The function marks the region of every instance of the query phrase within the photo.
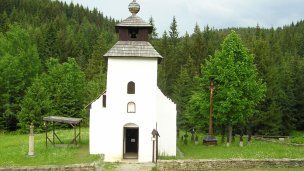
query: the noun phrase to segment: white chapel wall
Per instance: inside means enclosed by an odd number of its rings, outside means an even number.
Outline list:
[[[156,126],[156,98],[155,94],[157,93],[157,58],[108,58],[107,93],[107,104],[106,109],[102,109],[102,97],[93,103],[90,115],[90,153],[95,154],[101,153],[105,154],[105,161],[118,161],[122,159],[123,153],[123,126],[128,123],[133,123],[139,126],[139,143],[138,162],[147,162],[152,160],[152,149],[151,132]],[[135,94],[127,94],[127,85],[129,81],[133,81],[135,84]],[[136,113],[127,113],[127,103],[133,101],[136,105]]]
[[[157,89],[157,123],[158,131],[160,135],[159,140],[159,153],[162,155],[172,156],[176,156],[176,104],[164,95],[161,91],[162,90]]]

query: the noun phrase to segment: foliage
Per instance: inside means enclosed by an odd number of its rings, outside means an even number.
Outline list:
[[[59,1],[43,0],[32,1],[28,0],[15,1],[7,0],[2,0],[0,8],[0,104],[0,130],[14,131],[19,128],[18,123],[23,116],[17,116],[18,113],[28,113],[27,121],[23,120],[20,125],[25,129],[24,123],[28,123],[30,117],[36,124],[40,119],[41,113],[47,113],[51,111],[55,114],[77,115],[81,112],[83,105],[79,105],[78,109],[69,107],[75,105],[79,101],[84,104],[82,97],[85,97],[85,103],[92,101],[97,95],[103,91],[104,87],[97,84],[103,84],[105,77],[105,71],[100,64],[94,62],[88,65],[91,58],[95,58],[96,52],[100,49],[96,48],[100,44],[99,37],[103,37],[105,45],[98,55],[102,56],[105,51],[116,41],[114,34],[114,25],[118,22],[113,19],[105,16],[96,9],[90,10],[77,4],[68,4]],[[86,72],[89,85],[79,89],[90,95],[83,95],[75,101],[62,105],[63,111],[58,112],[59,103],[66,103],[66,101],[57,102],[57,108],[51,108],[50,103],[46,100],[39,104],[39,98],[48,99],[50,94],[45,93],[46,80],[40,80],[46,73],[45,72],[49,69],[48,62],[51,57],[58,59],[60,63],[68,62],[69,57],[75,58],[82,71],[93,69],[93,72]],[[65,99],[66,97],[75,96],[70,92],[61,94],[57,92],[49,97],[54,99]],[[69,89],[78,88],[78,85],[69,85]],[[37,87],[30,87],[34,83]],[[95,71],[99,71],[97,75]]]
[[[265,29],[258,26],[255,28],[234,28],[242,38],[243,42],[248,48],[248,53],[254,55],[254,62],[257,67],[259,75],[266,83],[267,87],[265,101],[259,105],[254,116],[250,118],[253,128],[253,133],[273,135],[288,135],[291,130],[296,129],[303,129],[302,119],[304,95],[303,97],[302,74],[303,61],[302,46],[299,42],[303,42],[304,34],[303,30],[304,22],[300,20],[298,23],[287,26],[277,28]],[[179,38],[182,43],[177,44],[179,51],[175,49],[173,53],[165,47],[172,47],[172,42],[168,41],[168,37],[163,37],[159,40],[159,44],[155,43],[158,51],[165,57],[163,62],[160,66],[159,79],[159,86],[168,96],[174,99],[181,99],[184,97],[179,95],[179,90],[170,94],[170,86],[177,87],[183,87],[178,80],[179,79],[180,68],[186,63],[189,56],[194,60],[194,65],[185,68],[193,70],[197,73],[188,77],[193,78],[197,76],[202,77],[203,73],[200,73],[200,67],[204,62],[208,55],[212,55],[215,49],[217,49],[220,43],[231,29],[225,29],[217,30],[206,26],[203,31],[196,25],[193,33],[189,38],[187,34],[183,37]],[[190,92],[199,89],[206,89],[203,85],[196,84],[189,89]],[[168,62],[177,51],[178,57],[175,59],[177,63]],[[178,120],[183,120],[183,113],[189,113],[181,110]],[[175,100],[178,106],[184,106],[183,102]],[[216,128],[219,128],[220,124],[215,120]],[[189,102],[186,108],[192,108]],[[204,99],[202,103],[208,102],[208,99]],[[176,70],[171,70],[172,66]]]
[[[18,119],[17,115],[21,110],[26,92],[33,91],[27,95],[28,105],[36,98],[47,96],[36,79],[41,79],[41,74],[48,72],[48,62],[50,58],[56,58],[61,63],[67,62],[69,57],[74,58],[84,73],[87,84],[85,88],[85,104],[88,104],[105,90],[106,66],[101,57],[117,40],[115,33],[115,25],[118,21],[105,15],[96,9],[90,10],[78,4],[47,0],[1,0],[0,11],[0,89],[0,130],[10,131],[18,129]],[[287,135],[293,130],[303,130],[304,96],[304,57],[304,20],[281,27],[266,29],[259,26],[252,28],[233,28],[242,39],[242,44],[248,48],[248,54],[253,54],[253,60],[256,66],[259,77],[265,81],[267,86],[265,101],[259,104],[254,115],[250,119],[254,133],[273,135],[282,134]],[[196,24],[192,33],[183,35],[179,33],[177,20],[174,16],[169,29],[158,37],[155,26],[149,40],[159,53],[164,57],[158,71],[158,85],[163,92],[177,104],[179,127],[193,127],[190,122],[192,116],[197,119],[193,123],[199,127],[204,127],[206,119],[207,110],[200,107],[200,113],[196,112],[196,108],[187,103],[194,92],[209,88],[197,82],[196,78],[204,77],[201,66],[205,65],[209,55],[215,56],[214,51],[219,48],[225,37],[229,34],[231,29],[217,29],[206,26],[202,29]],[[48,110],[47,104],[44,109],[36,103],[31,114],[36,113],[40,110]],[[220,130],[221,124],[215,119],[214,130]],[[200,96],[202,103],[208,103],[210,98]],[[20,62],[20,59],[26,59],[32,63]],[[34,83],[38,86],[35,90],[30,86]],[[154,22],[152,16],[149,21],[154,27]],[[8,43],[7,42],[16,40],[16,44]],[[8,32],[15,36],[8,37]],[[34,92],[42,92],[35,96]]]
[[[50,93],[47,90],[47,88],[42,79],[38,78],[36,78],[33,82],[32,86],[28,89],[24,98],[21,103],[21,110],[18,115],[19,125],[22,132],[27,132],[28,128],[29,130],[29,125],[34,124],[37,132],[41,132],[43,127],[42,117],[49,111],[52,109],[51,106],[52,101]]]
[[[80,69],[74,58],[68,58],[68,62],[61,64],[59,64],[58,60],[51,58],[48,62],[48,71],[36,79],[28,90],[21,104],[21,110],[18,114],[19,123],[22,132],[25,132],[30,124],[33,123],[37,130],[41,130],[43,127],[42,117],[51,115],[71,117],[84,117],[81,113],[85,105],[85,80],[84,73]]]
[[[96,43],[93,48],[93,52],[91,58],[90,58],[86,68],[85,71],[86,76],[86,80],[88,80],[87,91],[88,96],[87,97],[86,102],[90,102],[95,99],[105,90],[106,84],[106,76],[105,72],[106,68],[106,65],[102,56],[112,47],[113,43],[116,38],[112,36],[114,35],[103,33],[99,35],[99,36]]]
[[[188,125],[190,122],[191,127],[197,128],[195,129],[198,130],[204,130],[204,128],[208,125],[209,117],[209,112],[208,107],[209,109],[209,103],[207,103],[209,99],[209,96],[205,93],[199,92],[195,92],[191,97],[191,98],[188,103],[186,110]]]
[[[178,104],[177,107],[177,114],[179,115],[177,123],[178,125],[178,127],[185,128],[190,126],[189,117],[188,118],[186,111],[185,113],[185,109],[189,100],[190,100],[192,93],[191,88],[192,90],[194,86],[195,88],[195,79],[192,77],[189,76],[193,73],[191,73],[191,67],[187,66],[190,65],[191,65],[192,60],[190,58],[188,65],[186,64],[181,67],[180,73],[173,88],[173,97],[174,101]]]
[[[154,20],[151,16],[149,19],[149,23],[153,28],[152,27],[152,32],[150,36],[150,39],[156,39],[158,37],[158,33],[156,32],[156,28],[154,22]]]
[[[20,109],[19,105],[27,87],[31,85],[32,80],[40,71],[40,62],[36,46],[32,42],[28,32],[17,25],[10,25],[9,30],[5,33],[0,33],[0,104],[0,128],[11,131],[17,129],[17,123],[16,114]]]
[[[291,143],[300,144],[304,144],[304,135],[303,131],[292,131],[291,134],[290,141]]]
[[[300,144],[304,144],[304,137],[293,137],[295,138],[291,138],[291,143]]]
[[[237,34],[233,30],[226,38],[221,46],[221,51],[216,51],[214,57],[211,57],[202,68],[202,77],[201,81],[202,87],[208,87],[209,83],[209,79],[214,79],[215,85],[213,104],[213,115],[218,123],[228,125],[234,125],[238,123],[245,123],[256,111],[256,106],[263,98],[265,90],[265,85],[263,85],[261,80],[257,76],[257,70],[253,62],[253,56],[249,54],[246,48],[242,44]],[[207,91],[200,90],[194,94],[188,106],[190,111],[193,116],[192,122],[197,122],[196,116],[208,114],[209,104],[208,98],[210,95],[208,88]],[[199,100],[196,103],[195,100]]]

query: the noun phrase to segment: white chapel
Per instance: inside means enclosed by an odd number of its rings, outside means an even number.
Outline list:
[[[156,152],[161,155],[176,156],[176,105],[160,91],[157,85],[157,69],[162,57],[153,47],[148,41],[148,36],[152,31],[152,26],[136,15],[140,9],[139,4],[134,0],[129,5],[129,9],[132,15],[120,23],[116,25],[116,31],[119,35],[119,40],[104,56],[107,62],[107,80],[106,91],[97,99],[91,104],[90,113],[90,154],[104,154],[104,161],[120,161],[124,159],[134,159],[140,162],[152,162]],[[157,132],[159,136],[153,138],[152,132]],[[156,138],[158,142],[156,146]]]

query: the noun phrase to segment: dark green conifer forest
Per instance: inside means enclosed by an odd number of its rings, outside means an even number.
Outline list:
[[[32,122],[38,129],[43,130],[42,117],[52,115],[75,117],[81,117],[88,121],[88,115],[86,106],[95,99],[105,90],[106,66],[102,56],[112,47],[117,40],[115,32],[115,25],[118,21],[95,9],[91,10],[80,5],[48,0],[1,0],[0,11],[0,131],[16,131],[27,132],[28,126]],[[246,52],[246,56],[250,56],[257,72],[255,77],[260,80],[263,88],[263,97],[253,110],[237,110],[238,115],[246,118],[239,118],[234,121],[222,121],[220,110],[215,109],[214,128],[219,135],[223,126],[233,126],[235,131],[241,125],[255,134],[264,135],[288,135],[294,130],[304,130],[304,21],[297,21],[288,25],[277,28],[260,28],[257,24],[256,28],[238,28],[216,29],[206,26],[202,29],[197,25],[193,29],[193,33],[181,35],[177,29],[178,21],[173,17],[170,28],[162,34],[156,34],[157,28],[154,28],[149,40],[158,52],[164,57],[158,71],[158,85],[163,92],[177,104],[178,122],[178,127],[182,129],[194,128],[199,131],[205,132],[208,127],[208,120],[209,112],[205,106],[209,105],[209,100],[204,100],[203,92],[208,92],[209,83],[206,74],[211,65],[207,63],[214,57],[220,55],[221,48],[225,47],[224,39],[234,30]],[[222,84],[215,82],[215,97]],[[153,25],[154,19],[150,18],[149,22]],[[224,114],[229,117],[229,112]]]

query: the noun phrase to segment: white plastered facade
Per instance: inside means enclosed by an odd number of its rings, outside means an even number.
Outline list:
[[[156,128],[159,133],[159,149],[158,153],[162,155],[176,156],[176,105],[161,92],[157,85],[157,76],[158,58],[132,57],[108,57],[108,64],[106,98],[106,107],[103,107],[103,97],[98,98],[91,104],[90,115],[90,154],[104,154],[105,160],[110,162],[123,160],[125,151],[124,128],[129,126],[138,127],[138,162],[151,162],[152,158],[153,144],[151,131]],[[135,82],[135,94],[127,94],[127,86],[130,81]],[[127,106],[129,102],[134,102],[136,106],[136,113],[127,113]]]

